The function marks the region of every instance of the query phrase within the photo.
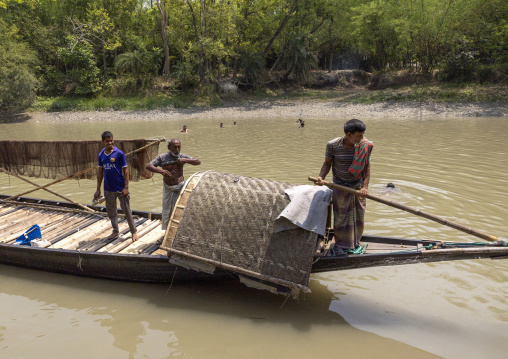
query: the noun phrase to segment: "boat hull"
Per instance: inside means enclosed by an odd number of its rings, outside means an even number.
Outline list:
[[[46,248],[0,243],[0,264],[17,266],[37,270],[104,279],[141,282],[164,283],[175,281],[187,281],[208,280],[214,278],[235,278],[233,274],[217,267],[213,275],[170,263],[164,251],[159,250],[149,254],[127,254],[80,250]],[[366,253],[359,255],[317,257],[310,272],[315,273],[379,266],[385,266],[483,258],[500,259],[508,258],[508,247],[498,246],[483,246],[438,248],[441,242],[373,236],[364,236],[361,243],[369,245]],[[30,204],[40,204],[73,208],[73,204],[29,198],[18,198],[18,202]],[[160,219],[160,214],[155,213],[134,211],[135,216]],[[0,199],[8,197],[0,194]]]

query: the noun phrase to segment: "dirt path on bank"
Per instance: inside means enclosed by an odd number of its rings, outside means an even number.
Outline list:
[[[357,118],[426,118],[447,117],[451,118],[468,117],[508,117],[508,102],[482,103],[378,103],[365,105],[331,101],[324,102],[308,101],[291,101],[285,102],[281,101],[261,102],[246,102],[242,105],[208,108],[174,109],[135,111],[106,111],[72,112],[28,113],[9,114],[0,112],[0,123],[29,121],[38,122],[94,121],[139,121],[185,119],[241,119],[272,118],[301,118],[305,119],[336,118],[340,119]]]

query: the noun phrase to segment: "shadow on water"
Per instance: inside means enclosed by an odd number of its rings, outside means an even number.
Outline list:
[[[354,348],[356,338],[387,347],[405,348],[404,353],[412,353],[417,357],[435,357],[429,353],[408,344],[353,327],[337,312],[330,310],[331,303],[341,300],[316,278],[310,280],[311,293],[297,300],[246,287],[235,279],[229,280],[203,280],[191,283],[151,284],[110,281],[43,272],[10,266],[0,265],[0,280],[3,284],[1,293],[23,297],[38,303],[38,307],[44,310],[66,309],[89,316],[112,335],[114,347],[132,354],[138,352],[137,344],[145,338],[148,330],[165,333],[178,342],[186,343],[198,334],[202,335],[212,328],[218,331],[210,337],[220,336],[220,323],[224,323],[224,335],[235,335],[229,326],[243,323],[240,328],[257,328],[254,333],[271,332],[289,325],[293,331],[317,340],[317,335],[326,342],[332,342],[338,334]],[[371,307],[374,303],[359,302],[354,304],[361,309]],[[372,348],[364,348],[366,355],[371,355]],[[419,321],[423,318],[408,318],[407,321]],[[359,308],[351,308],[354,312]]]
[[[255,321],[280,321],[293,324],[295,328],[305,331],[313,324],[346,324],[343,318],[328,309],[334,295],[317,280],[311,280],[310,286],[313,293],[294,299],[247,287],[234,278],[220,278],[200,279],[185,283],[176,280],[171,284],[152,284],[114,281],[51,273],[4,265],[0,265],[0,272],[5,278],[16,279],[13,286],[3,286],[1,292],[10,295],[22,295],[28,299],[52,303],[64,308],[75,310],[91,308],[105,308],[106,304],[96,294],[111,294],[132,299],[140,299],[161,309],[182,309],[230,316],[245,317],[247,308],[254,308],[253,312],[260,312],[264,314],[249,316],[248,319]],[[73,296],[62,296],[58,294],[60,288],[64,291],[85,291],[90,293],[86,301],[76,301]],[[27,293],[17,283],[23,287],[33,284],[38,288]],[[47,287],[54,290],[43,290]]]
[[[21,123],[26,122],[32,118],[29,114],[23,112],[11,111],[0,111],[0,123]]]
[[[316,278],[311,278],[309,286],[312,292],[294,299],[247,287],[234,278],[228,279],[220,278],[200,279],[185,283],[176,281],[172,284],[152,284],[114,281],[51,273],[4,265],[0,265],[2,277],[16,279],[14,286],[4,285],[1,292],[10,295],[21,295],[29,299],[54,304],[67,309],[78,310],[97,308],[105,310],[114,317],[117,312],[114,306],[109,307],[103,301],[103,296],[94,294],[112,295],[128,299],[139,299],[160,309],[177,309],[229,316],[251,320],[255,322],[267,322],[291,324],[294,329],[304,332],[309,331],[313,325],[349,325],[343,317],[330,309],[332,302],[342,299],[332,292]],[[376,301],[374,297],[371,303],[358,301],[352,309],[368,312]],[[62,296],[62,292],[88,292],[85,300],[76,301],[74,295]],[[22,289],[27,285],[35,284],[38,288],[28,293]],[[424,317],[407,318],[408,321],[425,321]]]

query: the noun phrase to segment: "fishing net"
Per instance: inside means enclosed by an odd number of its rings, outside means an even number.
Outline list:
[[[92,140],[88,141],[7,141],[0,141],[0,168],[21,176],[49,178],[54,179],[67,177],[79,172],[95,167],[98,163],[98,154],[104,147],[101,141]],[[135,181],[145,178],[151,178],[153,173],[145,169],[146,165],[158,155],[158,145],[152,145],[141,151],[128,155],[130,153],[157,140],[135,139],[133,140],[115,140],[114,145],[126,154],[130,180]],[[91,179],[96,178],[97,171],[93,170],[76,177],[80,179]]]

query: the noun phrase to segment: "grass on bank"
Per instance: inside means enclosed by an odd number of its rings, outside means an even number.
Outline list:
[[[461,84],[415,85],[371,91],[364,88],[354,88],[350,89],[336,88],[311,89],[302,87],[270,88],[260,88],[248,91],[239,91],[235,93],[226,95],[207,89],[195,90],[191,92],[174,94],[161,94],[115,97],[78,98],[68,97],[41,97],[27,110],[33,112],[88,111],[111,111],[120,110],[125,111],[186,108],[197,107],[215,107],[225,105],[241,105],[248,101],[333,101],[360,104],[367,104],[381,102],[465,102],[485,102],[508,101],[508,85],[504,83],[495,85]]]

